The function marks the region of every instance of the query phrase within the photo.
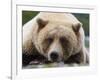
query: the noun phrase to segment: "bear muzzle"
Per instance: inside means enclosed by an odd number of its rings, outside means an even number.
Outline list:
[[[54,62],[58,62],[62,61],[62,59],[58,52],[54,51],[55,52],[51,52],[48,56],[48,60]]]
[[[58,52],[52,52],[50,55],[51,60],[55,62],[56,61],[58,60],[59,56],[57,53]]]

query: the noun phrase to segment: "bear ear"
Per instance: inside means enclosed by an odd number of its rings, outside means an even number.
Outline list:
[[[75,33],[79,32],[79,30],[82,25],[81,23],[76,23],[78,24],[74,24],[72,27]]]
[[[44,29],[45,25],[49,22],[39,18],[38,17],[37,21],[38,27],[39,25],[39,30],[37,31],[40,31],[43,27]]]

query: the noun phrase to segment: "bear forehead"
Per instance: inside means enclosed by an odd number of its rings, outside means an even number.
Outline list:
[[[52,35],[56,35],[60,36],[63,35],[61,36],[65,35],[74,34],[72,27],[72,23],[66,23],[62,22],[64,23],[58,22],[48,22],[48,23],[44,28],[40,30],[39,35],[43,35],[41,36],[45,35],[44,36],[47,34]]]
[[[62,25],[58,25],[60,26],[57,26],[53,28],[50,30],[48,30],[49,35],[56,35],[61,36],[66,34],[66,32],[71,31],[71,29],[66,27]],[[67,34],[68,34],[68,33],[67,32]]]
[[[72,23],[67,22],[63,22],[53,21],[48,21],[48,24],[43,28],[46,30],[50,30],[48,31],[53,30],[55,29],[56,30],[65,30],[69,28],[73,29],[72,28]]]
[[[73,38],[71,37],[72,35],[74,39],[75,37],[76,39],[76,37],[72,28],[71,27],[73,26],[69,25],[70,26],[66,25],[62,25],[61,24],[59,25],[58,25],[54,24],[56,25],[50,24],[49,26],[49,23],[46,27],[39,32],[39,36],[37,37],[40,37],[41,41],[42,40],[49,37],[54,37],[58,38],[56,37],[60,38],[60,37]]]

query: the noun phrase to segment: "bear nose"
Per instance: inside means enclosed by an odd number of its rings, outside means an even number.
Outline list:
[[[51,60],[53,61],[57,61],[59,56],[57,52],[52,52],[50,55]]]

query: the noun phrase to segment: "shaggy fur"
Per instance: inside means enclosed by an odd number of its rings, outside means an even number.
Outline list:
[[[38,15],[23,26],[23,56],[24,54],[30,56],[28,55],[32,55],[34,56],[33,59],[34,60],[35,55],[36,55],[42,56],[42,59],[51,60],[50,57],[50,55],[52,51],[56,51],[57,52],[59,56],[58,61],[63,61],[67,63],[71,63],[72,62],[81,64],[85,64],[89,62],[88,61],[87,51],[84,44],[84,32],[82,26],[82,25],[72,14],[68,13],[56,13],[40,12]],[[25,63],[24,59],[23,60]]]

